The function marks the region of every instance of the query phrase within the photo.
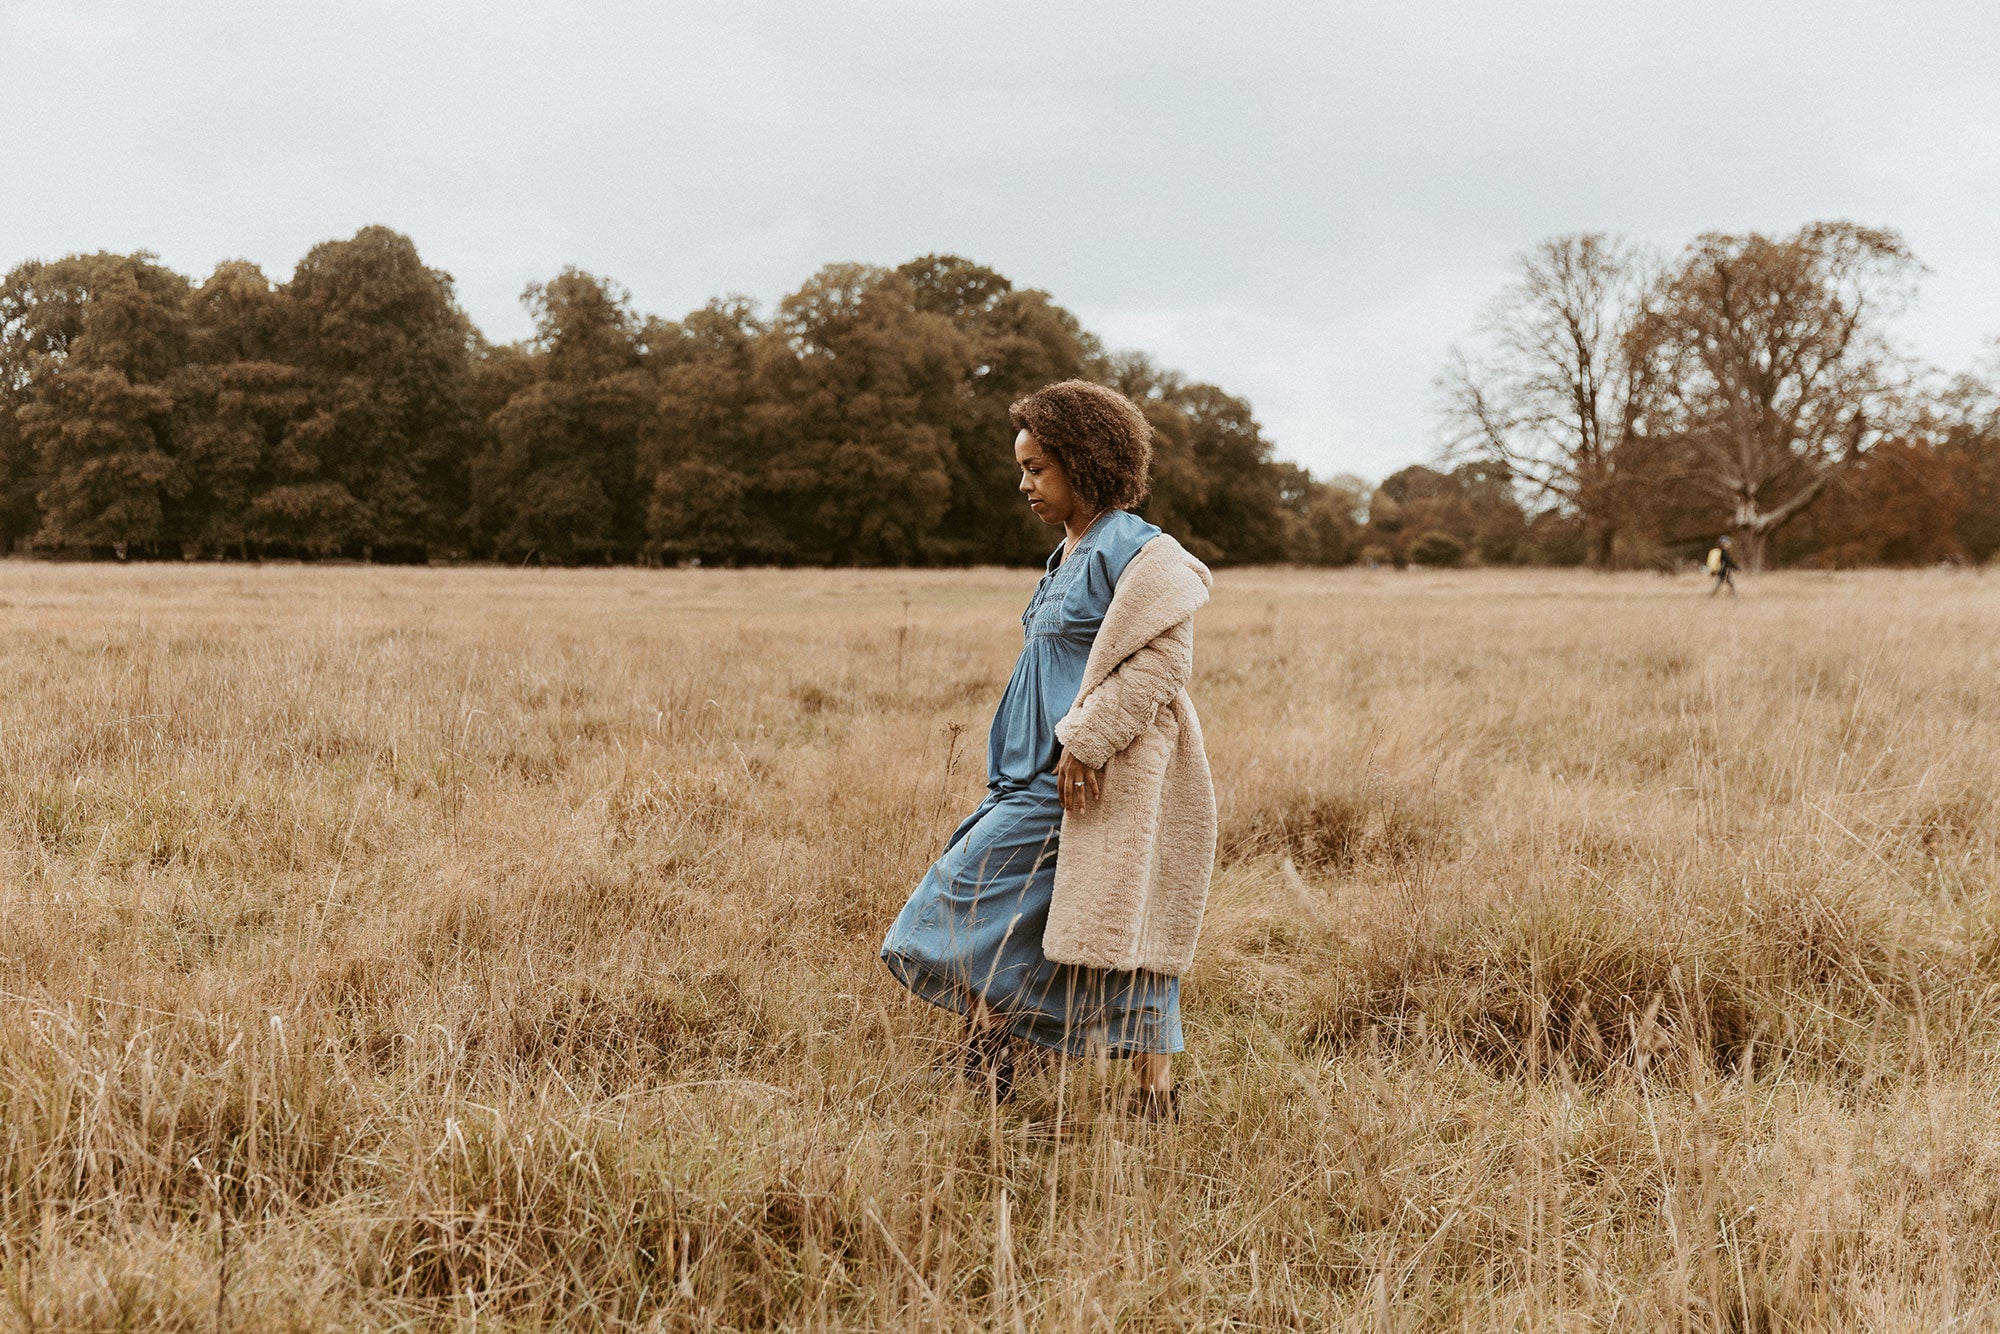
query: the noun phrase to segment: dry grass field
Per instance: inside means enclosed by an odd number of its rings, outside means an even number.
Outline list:
[[[982,783],[984,728],[1017,646],[1025,572],[566,572],[270,567],[71,567],[5,562],[0,589],[0,1326],[21,1329],[603,1328],[608,1329],[1964,1329],[2000,1326],[2000,578],[1948,573],[1767,576],[1719,603],[1693,577],[1226,571],[1198,625],[1198,682],[1222,806],[1223,846],[1203,951],[1186,988],[1185,1120],[1164,1129],[1123,1119],[1124,1070],[1048,1062],[997,1112],[932,1070],[956,1029],[894,986],[874,955],[887,922]]]

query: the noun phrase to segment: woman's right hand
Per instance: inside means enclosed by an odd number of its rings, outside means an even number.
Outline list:
[[[1089,768],[1076,758],[1065,747],[1055,769],[1063,809],[1068,814],[1085,815],[1096,804],[1100,794],[1101,771]]]

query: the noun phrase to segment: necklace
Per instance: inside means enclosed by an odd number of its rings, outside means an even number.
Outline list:
[[[1076,547],[1104,515],[1109,510],[1100,510],[1092,519],[1083,532],[1073,537],[1066,537],[1063,549],[1065,563]]]

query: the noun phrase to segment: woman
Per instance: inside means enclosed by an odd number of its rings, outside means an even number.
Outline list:
[[[881,958],[916,996],[967,1015],[970,1028],[964,1072],[1004,1102],[1012,1093],[1014,1039],[1073,1055],[1101,1052],[1130,1055],[1139,1081],[1138,1111],[1153,1116],[1175,1113],[1171,1055],[1183,1049],[1178,980],[1192,958],[1215,853],[1214,798],[1199,726],[1185,687],[1192,670],[1192,614],[1208,598],[1209,572],[1168,536],[1130,510],[1146,496],[1151,429],[1132,402],[1104,387],[1069,380],[1028,395],[1010,407],[1021,490],[1036,516],[1065,533],[1022,617],[1026,640],[989,732],[988,795],[956,831],[909,899],[884,941]]]

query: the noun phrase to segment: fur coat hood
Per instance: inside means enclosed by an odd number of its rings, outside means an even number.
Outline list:
[[[1186,688],[1193,668],[1193,615],[1209,598],[1212,574],[1169,535],[1150,540],[1124,568],[1088,659],[1076,702],[1056,727],[1057,738],[1082,763],[1102,770],[1099,800],[1088,814],[1063,816],[1053,896],[1043,940],[1043,954],[1056,963],[1181,975],[1192,963],[1212,873],[1217,833],[1215,797],[1198,718]]]

